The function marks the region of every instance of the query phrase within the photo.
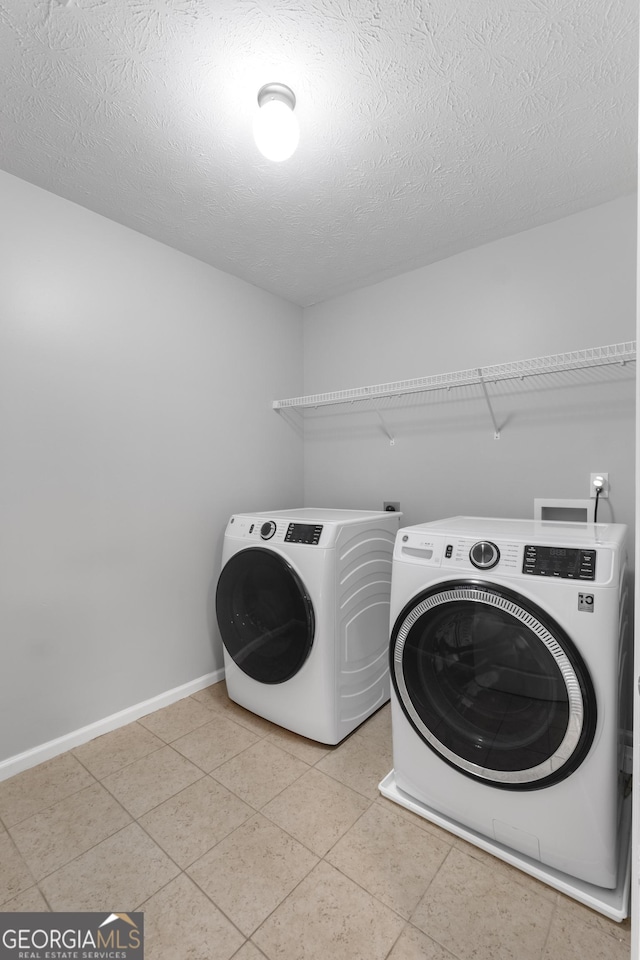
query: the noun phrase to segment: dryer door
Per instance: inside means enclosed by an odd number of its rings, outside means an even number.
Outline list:
[[[509,789],[536,789],[563,780],[584,760],[593,740],[596,723],[596,697],[586,666],[565,631],[539,608],[503,587],[477,581],[446,582],[417,596],[403,609],[392,630],[390,653],[392,681],[403,710],[420,737],[447,762],[473,778]]]
[[[309,655],[313,644],[315,625],[313,606],[302,581],[288,562],[277,553],[263,548],[250,548],[234,554],[225,565],[219,578],[216,594],[216,615],[223,643],[228,653],[244,673],[262,683],[274,684],[286,681],[297,673]]]

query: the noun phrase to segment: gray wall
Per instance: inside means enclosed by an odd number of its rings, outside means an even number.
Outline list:
[[[211,608],[225,525],[231,512],[297,505],[302,502],[302,438],[270,409],[273,397],[301,392],[302,311],[282,300],[9,175],[0,172],[0,204],[2,208],[0,310],[0,644],[0,761],[216,670],[223,662]]]
[[[223,665],[212,605],[226,521],[232,512],[306,505],[379,508],[383,499],[401,500],[405,524],[461,513],[531,517],[534,497],[585,497],[590,471],[608,470],[612,493],[599,518],[634,523],[634,366],[491,389],[503,436],[496,442],[487,409],[476,387],[383,405],[384,419],[397,441],[391,447],[376,413],[319,409],[306,417],[304,447],[297,414],[290,421],[273,413],[272,399],[444,372],[633,339],[635,335],[635,196],[621,199],[310,308],[303,310],[11,176],[0,172],[2,283],[0,287],[0,640],[0,762],[213,672]]]
[[[599,519],[634,524],[635,364],[613,370],[565,375],[490,387],[502,438],[497,440],[480,388],[464,388],[381,405],[384,421],[397,442],[391,447],[376,413],[344,407],[320,409],[305,415],[305,504],[381,509],[382,500],[399,500],[405,525],[458,514],[532,517],[534,498],[587,498],[591,471],[610,472],[611,500],[601,503]],[[635,339],[636,233],[636,197],[629,196],[505,239],[305,310],[305,395],[466,369]]]

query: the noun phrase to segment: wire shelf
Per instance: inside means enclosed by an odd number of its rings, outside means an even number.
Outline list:
[[[418,378],[273,401],[273,409],[278,410],[289,408],[307,408],[350,403],[357,401],[380,399],[455,387],[514,379],[613,364],[623,364],[636,360],[636,341],[620,343],[530,359],[504,363]]]

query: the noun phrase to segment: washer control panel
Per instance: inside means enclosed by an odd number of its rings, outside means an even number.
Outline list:
[[[529,575],[591,581],[595,580],[596,572],[596,551],[573,548],[556,547],[536,545],[525,545],[522,572]]]
[[[577,523],[575,537],[565,531],[549,532],[538,525],[519,539],[494,538],[488,524],[485,538],[480,527],[475,537],[458,536],[457,532],[432,530],[429,523],[413,528],[400,529],[394,547],[394,561],[441,569],[443,575],[475,576],[479,574],[494,575],[528,582],[533,589],[534,579],[538,582],[556,583],[558,587],[571,581],[584,584],[606,585],[612,582],[619,564],[614,546],[598,537],[598,531],[585,533]],[[534,538],[539,531],[541,535],[539,541]]]

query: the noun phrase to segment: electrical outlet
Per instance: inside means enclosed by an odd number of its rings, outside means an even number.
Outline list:
[[[394,501],[383,501],[383,509],[388,512],[400,512],[400,502]]]
[[[596,488],[594,485],[595,478],[601,478],[602,482],[602,489],[600,495],[601,499],[609,499],[609,478],[608,473],[601,472],[590,473],[590,498],[596,498]]]

